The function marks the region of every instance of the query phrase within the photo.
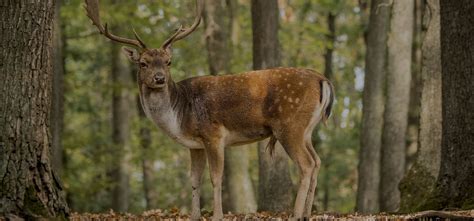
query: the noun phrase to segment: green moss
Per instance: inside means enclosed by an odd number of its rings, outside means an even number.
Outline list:
[[[436,180],[431,174],[427,172],[426,168],[419,164],[415,163],[408,173],[403,179],[400,183],[399,187],[401,192],[400,212],[413,212],[423,210],[422,207],[428,202],[426,202],[430,197],[434,188]]]
[[[24,212],[26,216],[34,218],[43,217],[49,217],[49,212],[46,206],[39,200],[36,192],[34,188],[30,186],[26,188],[26,194],[24,200]]]
[[[438,189],[434,188],[431,192],[433,193],[429,194],[423,202],[423,203],[419,205],[418,210],[418,211],[425,210],[440,210],[446,207],[446,199],[441,196],[442,195],[438,193]]]
[[[461,208],[461,209],[466,210],[470,210],[474,209],[474,198],[472,198],[467,200],[463,203],[463,204]],[[471,196],[474,196],[474,195],[471,194]]]

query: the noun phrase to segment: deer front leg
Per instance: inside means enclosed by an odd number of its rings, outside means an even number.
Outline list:
[[[213,187],[214,196],[213,215],[213,220],[223,220],[222,202],[221,198],[222,186],[222,180],[224,168],[224,146],[217,144],[220,142],[210,142],[206,147],[206,153],[208,158],[210,170],[210,174],[211,180]]]
[[[191,172],[192,194],[192,205],[191,220],[199,220],[201,216],[200,201],[200,190],[202,175],[206,162],[206,154],[204,149],[190,149],[191,159]]]

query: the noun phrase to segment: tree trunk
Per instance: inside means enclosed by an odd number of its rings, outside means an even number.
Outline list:
[[[408,112],[410,97],[411,65],[413,34],[414,2],[411,0],[398,0],[393,2],[391,22],[390,23],[390,33],[388,43],[387,101],[384,116],[384,123],[382,139],[382,146],[380,192],[380,210],[390,212],[398,210],[400,202],[400,192],[398,188],[398,184],[403,177],[405,171],[406,143],[406,132],[408,120]]]
[[[419,138],[420,107],[421,91],[421,72],[422,60],[421,62],[422,54],[421,49],[422,39],[422,35],[426,31],[422,24],[423,18],[424,4],[422,0],[415,0],[414,12],[413,29],[412,59],[412,77],[410,89],[410,99],[408,119],[407,136],[406,159],[406,170],[408,171],[411,167],[416,159],[416,153],[418,148]]]
[[[5,3],[0,3],[0,15],[3,19],[1,28],[0,65],[1,78],[0,85],[0,215],[7,215],[14,220],[16,215],[29,220],[43,217],[65,217],[68,213],[68,207],[65,201],[60,183],[52,171],[52,165],[50,157],[51,150],[50,119],[53,67],[52,47],[54,8],[54,1],[50,0],[42,1],[25,1]]]
[[[358,167],[358,185],[356,205],[356,211],[364,213],[370,213],[377,212],[379,208],[378,193],[379,195],[380,167],[380,155],[383,123],[384,101],[384,86],[386,71],[386,58],[388,25],[390,14],[389,0],[372,0],[371,6],[367,39],[366,67],[363,97],[363,113],[361,137],[361,144],[359,156],[360,161]]]
[[[474,19],[474,2],[469,0],[458,1],[440,0],[441,46],[442,88],[442,138],[440,171],[433,194],[420,209],[434,209],[451,208],[474,209],[474,162],[473,158],[474,154],[474,114],[473,110],[474,104],[474,68],[474,48],[472,44],[474,40],[474,27],[471,23]]]
[[[327,24],[328,32],[327,37],[326,35],[328,45],[327,45],[325,50],[326,50],[324,57],[325,65],[325,69],[324,73],[326,77],[330,80],[334,79],[333,78],[333,70],[332,66],[333,62],[333,57],[334,47],[336,39],[336,29],[335,31],[336,25],[335,27],[336,16],[334,13],[330,12],[327,16]]]
[[[440,157],[442,126],[441,89],[441,58],[439,0],[427,0],[427,10],[425,14],[429,20],[428,30],[424,39],[422,49],[423,58],[422,75],[422,86],[419,139],[419,144],[416,161],[402,181],[400,185],[401,194],[401,203],[400,210],[406,212],[418,211],[420,206],[424,203],[434,187],[434,184],[438,176],[440,164]]]
[[[208,56],[209,71],[211,75],[216,75],[224,73],[230,73],[230,62],[232,53],[230,40],[231,36],[231,28],[233,20],[232,15],[232,7],[233,1],[223,1],[205,0],[204,20],[206,29],[205,33]],[[248,146],[243,147],[231,148],[225,149],[225,173],[223,193],[224,203],[224,212],[230,211],[236,213],[250,213],[256,211],[256,202],[253,187],[249,175]]]
[[[57,1],[55,7],[55,13],[53,41],[53,54],[54,60],[53,71],[52,102],[51,115],[52,155],[52,165],[57,174],[61,176],[63,169],[63,158],[62,137],[62,133],[64,126],[64,83],[65,65],[63,53],[64,46],[63,37],[60,19],[60,5],[61,1]]]
[[[290,211],[292,206],[293,198],[293,186],[289,172],[289,159],[279,142],[276,146],[273,158],[265,150],[266,142],[259,142],[259,170],[258,211]],[[269,0],[265,1],[257,0],[252,0],[251,5],[253,40],[253,66],[255,70],[279,66],[280,64],[280,49],[278,37],[279,15],[278,4],[277,0]]]
[[[132,83],[128,61],[122,54],[120,45],[111,41],[111,66],[111,72],[113,89],[112,96],[112,138],[113,146],[110,151],[112,157],[111,161],[112,197],[112,207],[115,211],[124,212],[128,211],[129,201],[129,166],[130,134],[129,130],[130,124],[130,111],[129,107],[134,106],[131,100],[130,85]]]
[[[301,10],[302,11],[298,13],[298,22],[301,23],[305,22],[308,12],[312,11],[312,5],[311,0],[305,0],[305,1]],[[294,55],[290,61],[290,66],[295,67],[299,66],[299,62],[301,58],[303,55],[302,50],[305,45],[303,44],[297,44],[295,49],[293,50],[295,51]],[[297,42],[302,42],[304,33],[307,31],[304,26],[300,26],[298,31],[297,38],[296,36]]]

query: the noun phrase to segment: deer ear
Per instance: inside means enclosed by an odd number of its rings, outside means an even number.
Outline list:
[[[139,60],[140,56],[137,50],[132,48],[124,47],[122,47],[122,50],[123,52],[129,59],[130,60],[135,63],[137,63]]]

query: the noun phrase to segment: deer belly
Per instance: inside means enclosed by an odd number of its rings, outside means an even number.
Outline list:
[[[271,131],[268,129],[261,128],[263,129],[252,130],[238,131],[231,131],[226,129],[225,135],[226,133],[225,140],[226,146],[236,146],[243,145],[259,141],[269,137],[271,135]]]

